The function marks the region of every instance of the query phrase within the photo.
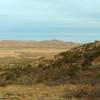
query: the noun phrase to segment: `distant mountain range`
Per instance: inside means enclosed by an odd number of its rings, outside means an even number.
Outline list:
[[[32,41],[34,40],[28,41],[22,41],[10,40],[6,40],[0,41],[0,48],[4,47],[11,48],[17,48],[15,47],[24,48],[70,48],[80,45],[78,43],[70,42],[66,42],[59,40],[54,39],[56,40],[52,40],[38,41]]]

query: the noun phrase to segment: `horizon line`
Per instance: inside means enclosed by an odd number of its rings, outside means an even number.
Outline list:
[[[31,41],[37,42],[48,41],[59,41],[66,42],[79,43],[84,44],[85,43],[89,43],[97,41],[100,41],[100,40],[96,39],[98,40],[87,41],[83,41],[77,40],[79,41],[74,41],[70,40],[69,42],[69,40],[59,39],[0,39],[0,41],[28,41],[26,42]]]

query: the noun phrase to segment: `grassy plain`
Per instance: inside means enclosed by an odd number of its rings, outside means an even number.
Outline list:
[[[32,58],[36,57],[40,57],[44,56],[47,57],[51,57],[61,52],[66,51],[66,49],[59,49],[45,48],[23,48],[21,49],[0,49],[0,57],[17,57],[18,58],[23,56],[26,57],[32,57],[30,58],[34,57]]]

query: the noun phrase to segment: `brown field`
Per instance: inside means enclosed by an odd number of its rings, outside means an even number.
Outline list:
[[[42,56],[49,57],[50,57],[61,52],[68,50],[73,47],[80,45],[75,43],[70,42],[66,42],[57,40],[39,41],[10,41],[4,40],[6,41],[0,41],[0,57],[21,57],[19,56],[24,57],[22,56],[27,57],[38,57],[36,56],[40,57]]]
[[[66,51],[66,49],[56,49],[42,48],[34,48],[32,49],[28,48],[26,49],[18,49],[20,50],[16,49],[18,50],[12,50],[14,49],[10,50],[9,49],[7,50],[8,49],[4,50],[0,50],[0,57],[16,57],[25,56],[30,57],[43,56],[51,57],[52,56],[64,51]]]

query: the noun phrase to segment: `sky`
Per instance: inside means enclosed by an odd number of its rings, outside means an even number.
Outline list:
[[[91,42],[96,40],[100,40],[100,0],[0,0],[0,40],[44,40],[57,39],[66,41],[81,42]]]

